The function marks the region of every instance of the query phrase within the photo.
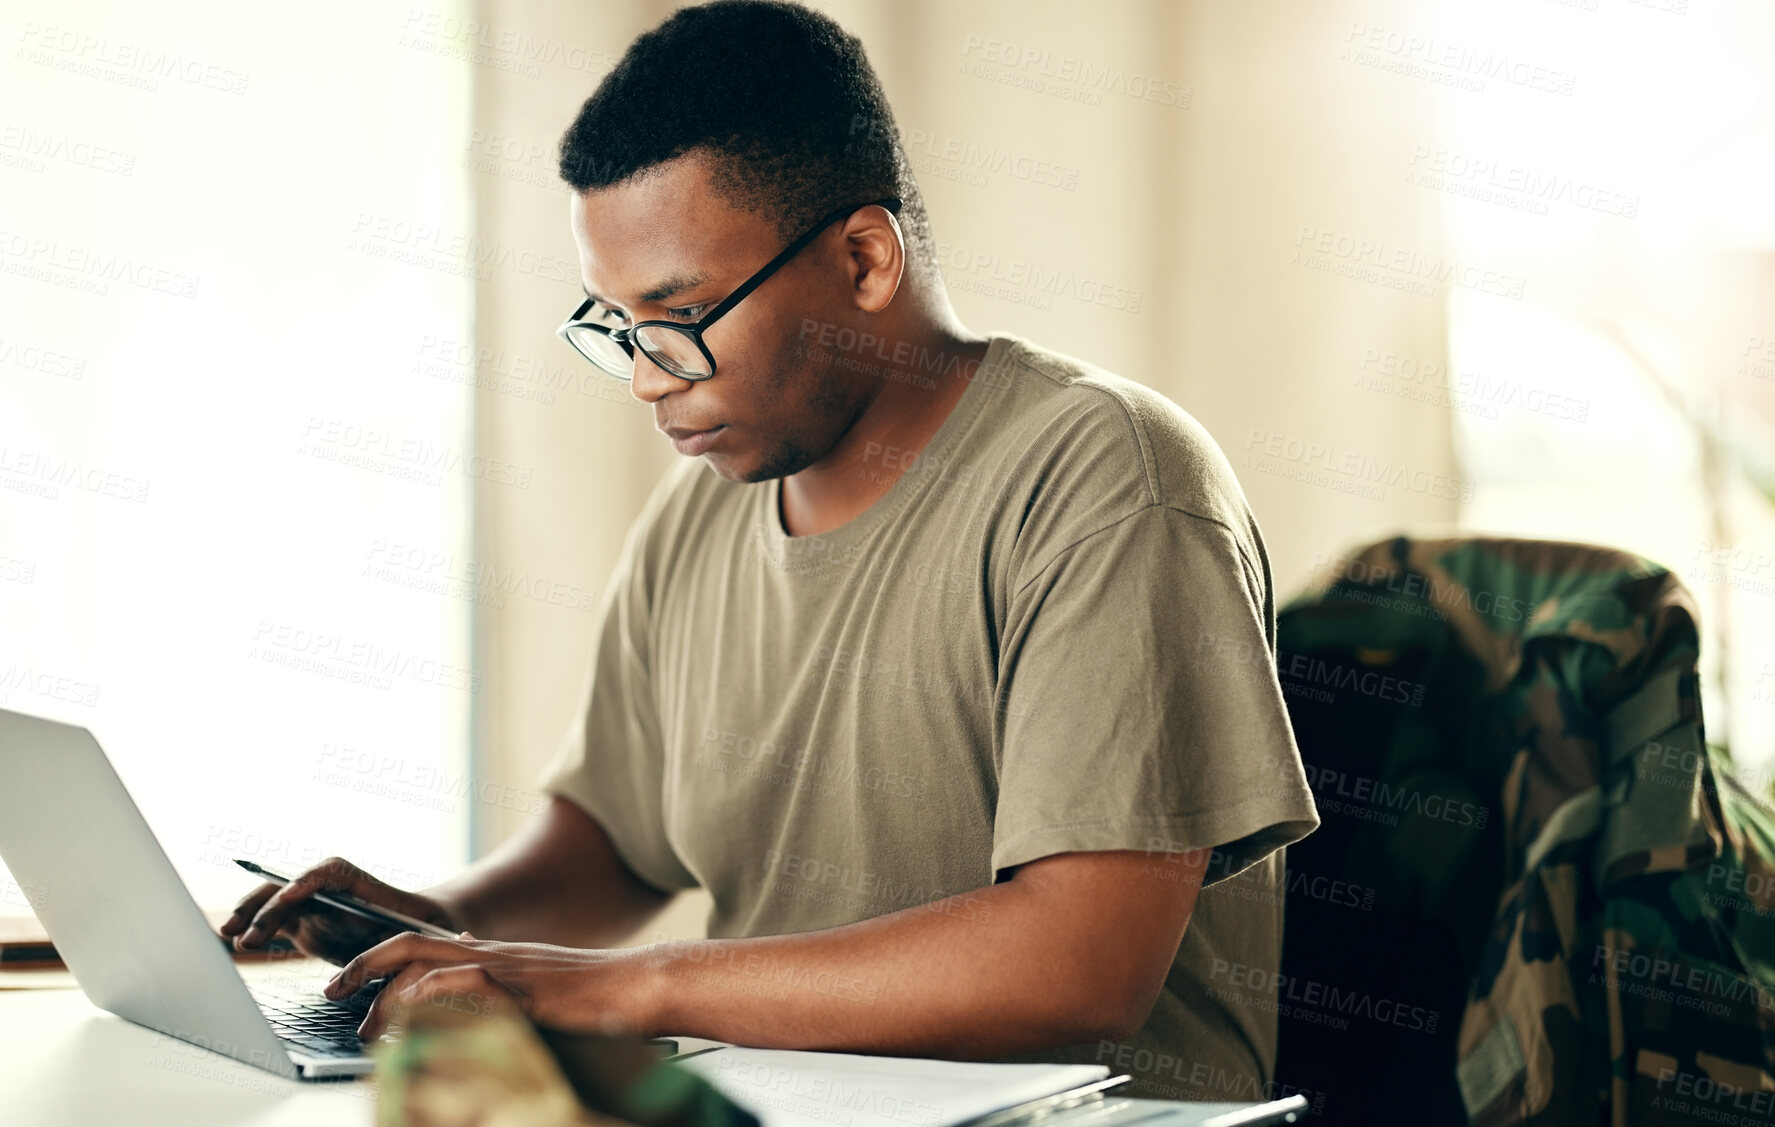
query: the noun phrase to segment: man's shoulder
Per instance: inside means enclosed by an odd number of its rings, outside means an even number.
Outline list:
[[[1074,494],[1074,500],[1111,520],[1119,509],[1134,510],[1156,506],[1170,507],[1225,526],[1241,538],[1251,518],[1243,494],[1223,451],[1205,428],[1179,404],[1152,388],[1079,359],[1012,337],[1008,362],[1021,370],[1011,385],[1019,391],[1013,426],[1034,469]]]
[[[631,526],[629,549],[650,572],[668,562],[668,557],[683,550],[687,536],[693,536],[707,526],[712,509],[720,504],[734,502],[741,487],[723,480],[699,458],[675,458],[660,477]]]

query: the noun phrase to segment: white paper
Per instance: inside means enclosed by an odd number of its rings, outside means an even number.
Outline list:
[[[765,1127],[946,1127],[1026,1101],[1053,1095],[1109,1076],[1109,1068],[1099,1065],[998,1064],[816,1052],[727,1047],[678,1061],[681,1066],[698,1073],[729,1098],[756,1114]]]

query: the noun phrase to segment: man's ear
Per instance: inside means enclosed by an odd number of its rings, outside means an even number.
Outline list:
[[[897,291],[906,265],[904,236],[896,217],[884,207],[873,205],[855,211],[846,221],[843,232],[851,273],[854,300],[859,310],[870,313],[879,312],[889,304]]]

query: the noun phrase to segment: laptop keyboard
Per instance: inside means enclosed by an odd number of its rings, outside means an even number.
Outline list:
[[[321,1056],[359,1056],[367,1053],[367,1047],[357,1034],[357,1029],[382,983],[379,979],[345,1000],[333,1001],[316,992],[304,993],[260,985],[249,987],[253,996],[280,1039],[309,1054]]]

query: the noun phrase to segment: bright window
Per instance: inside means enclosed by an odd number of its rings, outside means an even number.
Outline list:
[[[1769,792],[1775,785],[1775,217],[1765,191],[1775,159],[1775,79],[1761,56],[1775,29],[1775,8],[1735,1],[1719,4],[1448,5],[1443,45],[1482,45],[1514,63],[1530,62],[1570,79],[1566,93],[1499,78],[1480,90],[1446,89],[1438,96],[1438,130],[1414,167],[1418,185],[1438,198],[1453,260],[1492,266],[1524,281],[1514,298],[1460,290],[1450,306],[1448,370],[1457,454],[1476,491],[1461,520],[1470,531],[1599,542],[1629,549],[1678,570],[1701,605],[1703,696],[1709,742],[1725,745],[1745,778]]]
[[[471,217],[465,172],[470,74],[460,61],[401,47],[398,14],[379,7],[43,5],[17,13],[0,73],[0,600],[0,705],[92,727],[188,885],[206,907],[231,903],[253,883],[231,857],[294,871],[336,852],[408,887],[439,880],[467,859],[467,724],[475,687],[470,663],[469,497],[485,466],[470,449],[470,388],[444,359],[470,337],[472,293],[462,265]],[[24,910],[20,889],[0,870],[0,913]]]

